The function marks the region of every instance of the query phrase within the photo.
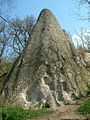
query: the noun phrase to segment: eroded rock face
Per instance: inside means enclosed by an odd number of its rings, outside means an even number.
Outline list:
[[[90,75],[88,71],[86,70],[82,64],[77,62],[77,57],[75,51],[75,49],[71,43],[70,43],[68,35],[61,29],[55,17],[50,10],[46,9],[42,10],[37,21],[33,31],[29,42],[26,48],[23,52],[17,59],[13,65],[3,84],[2,95],[6,97],[6,103],[10,103],[14,105],[18,105],[29,108],[36,108],[40,107],[40,108],[44,105],[48,103],[49,107],[56,108],[57,106],[61,106],[63,104],[72,103],[72,102],[76,96],[77,97],[81,95],[85,96],[87,93],[88,88],[87,86],[90,82]]]

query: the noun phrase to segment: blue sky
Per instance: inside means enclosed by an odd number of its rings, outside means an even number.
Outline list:
[[[83,26],[88,27],[88,23],[84,21],[85,22],[83,22],[79,20],[77,20],[77,19],[74,14],[75,14],[75,9],[78,10],[75,7],[74,3],[72,1],[74,0],[18,0],[17,2],[15,1],[16,2],[16,6],[13,11],[12,13],[12,17],[18,16],[19,17],[23,19],[24,18],[28,15],[32,15],[31,14],[35,16],[37,18],[39,14],[42,9],[47,8],[51,10],[53,12],[57,19],[61,27],[72,34],[73,33],[78,30]],[[85,12],[83,9],[82,12]]]

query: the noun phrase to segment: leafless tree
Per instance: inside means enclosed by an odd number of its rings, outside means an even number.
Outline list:
[[[31,35],[31,33],[35,23],[35,18],[32,16],[28,16],[23,20],[19,19],[21,18],[16,18],[11,20],[7,22],[3,21],[5,22],[1,23],[0,30],[0,59],[2,55],[3,57],[4,50],[5,52],[4,57],[6,53],[6,49],[7,51],[8,49],[7,54],[11,54],[13,51],[13,56],[16,51],[16,54],[20,54],[27,44],[28,41]]]
[[[77,12],[76,14],[75,12],[75,14],[79,20],[81,20],[85,21],[83,20],[87,21],[85,20],[90,21],[90,0],[72,0],[74,1],[75,9],[79,10]]]
[[[79,2],[81,5],[86,4],[90,5],[90,0],[79,0]]]
[[[0,26],[3,22],[3,21],[7,23],[8,23],[9,20],[8,20],[10,16],[9,15],[10,12],[14,6],[15,1],[13,0],[0,0]]]
[[[85,51],[86,51],[90,52],[90,30],[86,28],[81,28],[81,30],[80,31],[75,33],[76,38],[75,36],[74,41],[75,44],[77,41],[77,48],[81,48]]]
[[[9,10],[13,7],[15,2],[13,1],[15,0],[0,0],[0,16],[5,15],[7,14]]]
[[[28,39],[31,35],[32,30],[34,26],[35,20],[36,19],[32,16],[28,16],[23,20],[19,19],[21,18],[17,18],[13,20],[12,19],[10,24],[11,26],[10,33],[9,33],[11,36],[12,41],[13,45],[13,47],[14,51],[18,53],[19,55],[27,44],[28,40]]]
[[[5,22],[4,21],[1,25],[0,23],[0,62],[4,53],[4,51],[8,43],[9,35],[7,33],[7,29],[8,29]]]

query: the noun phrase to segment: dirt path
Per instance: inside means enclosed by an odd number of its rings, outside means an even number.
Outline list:
[[[59,108],[50,115],[38,118],[34,119],[31,120],[90,120],[90,116],[86,117],[88,116],[84,116],[76,114],[75,110],[76,112],[76,109],[87,99],[83,99],[83,100],[78,101],[74,104],[70,105],[65,105],[60,108]],[[86,98],[89,99],[90,99],[90,98]]]
[[[75,106],[77,105],[68,105],[64,106],[58,109],[51,115],[50,115],[43,117],[35,119],[32,120],[85,120],[85,117],[81,116],[76,114],[75,111],[79,106],[80,105]]]

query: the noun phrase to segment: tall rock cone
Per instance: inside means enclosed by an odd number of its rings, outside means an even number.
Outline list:
[[[75,49],[71,43],[70,44],[69,38],[65,31],[61,29],[55,17],[50,10],[46,9],[42,10],[40,14],[33,30],[32,33],[30,40],[27,46],[20,56],[17,58],[12,67],[5,80],[4,79],[2,90],[0,94],[6,98],[6,104],[19,105],[25,107],[32,107],[30,108],[42,107],[43,105],[47,105],[52,108],[54,108],[63,104],[72,103],[75,97],[84,96],[87,94],[88,89],[88,85],[90,82],[90,75],[88,71],[86,69],[81,63],[77,61],[77,57],[75,51]]]

